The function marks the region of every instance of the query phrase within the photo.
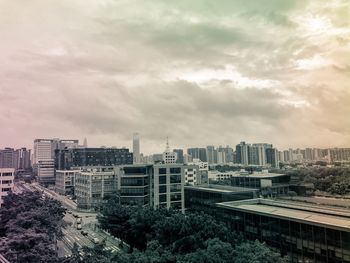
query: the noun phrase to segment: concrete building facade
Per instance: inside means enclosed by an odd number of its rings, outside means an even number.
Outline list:
[[[15,169],[13,168],[0,168],[0,208],[3,202],[3,197],[7,195],[9,191],[13,191],[14,183],[14,177]]]

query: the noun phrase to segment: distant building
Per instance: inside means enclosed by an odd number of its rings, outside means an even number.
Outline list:
[[[15,169],[13,168],[0,168],[0,208],[3,202],[3,197],[7,195],[9,191],[13,191],[14,183],[14,175]]]
[[[163,154],[163,163],[168,164],[173,164],[177,162],[177,153],[175,152],[171,152],[168,140],[168,138],[167,137],[166,148],[166,149],[164,153]]]
[[[216,150],[214,146],[208,146],[206,147],[207,155],[208,163],[211,164],[217,163],[217,158],[216,154],[217,156]]]
[[[266,149],[266,156],[267,164],[269,164],[272,166],[270,167],[279,168],[278,151],[277,149],[273,148],[270,148]]]
[[[206,148],[189,148],[188,150],[187,148],[187,153],[194,159],[200,159],[202,161],[206,162],[207,160],[207,152]]]
[[[79,140],[73,140],[51,139],[34,139],[34,156],[33,158],[34,174],[37,175],[39,183],[48,184],[55,183],[55,170],[51,168],[51,163],[53,163],[55,167],[55,151],[60,150],[67,148],[73,148],[78,147]],[[40,169],[45,169],[41,172]]]
[[[236,145],[236,163],[239,163],[243,165],[249,165],[249,155],[250,145],[249,145],[244,142],[239,143],[241,144]]]
[[[73,169],[77,167],[100,166],[109,166],[129,164],[133,164],[133,153],[129,153],[129,149],[123,148],[70,148],[66,149],[56,150],[56,156],[55,161],[56,169],[61,170],[66,170]]]
[[[137,164],[141,162],[140,155],[140,140],[139,135],[138,133],[134,133],[133,136],[133,161],[136,165]]]
[[[176,163],[178,163],[183,164],[184,162],[184,156],[183,149],[173,149],[173,153],[174,151],[177,155],[177,158]]]

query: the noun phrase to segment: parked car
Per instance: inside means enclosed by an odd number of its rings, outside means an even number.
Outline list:
[[[94,237],[96,238],[92,238],[94,239],[92,240],[94,244],[99,244],[99,242],[100,242],[98,238]]]
[[[68,215],[69,214],[72,214],[72,211],[71,210],[67,210]]]
[[[82,229],[82,225],[81,224],[77,224],[77,230],[81,230]]]
[[[82,230],[81,233],[82,235],[87,236],[88,234],[88,232],[84,230]]]
[[[77,223],[80,224],[82,223],[82,218],[77,218]]]

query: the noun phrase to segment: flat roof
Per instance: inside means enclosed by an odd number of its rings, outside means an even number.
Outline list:
[[[197,185],[193,186],[189,185],[190,186],[185,186],[185,189],[189,189],[199,191],[211,192],[222,193],[232,194],[236,193],[249,192],[259,191],[258,189],[239,187],[228,186],[224,185],[209,184],[203,184],[201,185]]]
[[[238,172],[221,172],[214,170],[216,171],[209,171],[209,173],[214,174],[232,175],[232,177],[236,177],[253,178],[263,178],[261,179],[267,178],[278,177],[282,176],[286,176],[286,174],[272,173],[261,173],[245,174],[241,174]]]
[[[348,209],[344,209],[314,205],[306,205],[299,202],[282,201],[278,201],[263,199],[250,199],[252,200],[236,201],[217,203],[217,206],[222,208],[255,214],[263,215],[276,218],[290,220],[302,223],[335,229],[343,231],[350,232],[350,212]]]

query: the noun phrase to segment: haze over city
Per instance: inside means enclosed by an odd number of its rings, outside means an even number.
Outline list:
[[[82,0],[45,1],[41,0],[26,2],[13,0],[0,2],[0,24],[2,35],[0,46],[1,65],[0,106],[1,116],[0,147],[33,147],[33,138],[88,138],[89,146],[131,146],[132,133],[138,131],[141,137],[141,151],[147,153],[164,151],[166,135],[172,147],[184,147],[214,145],[234,145],[243,140],[255,142],[272,142],[277,148],[300,147],[348,147],[350,139],[350,91],[348,85],[350,78],[350,27],[349,2],[345,0],[321,1],[242,1],[183,0],[170,2],[158,1],[142,2],[138,1]]]

